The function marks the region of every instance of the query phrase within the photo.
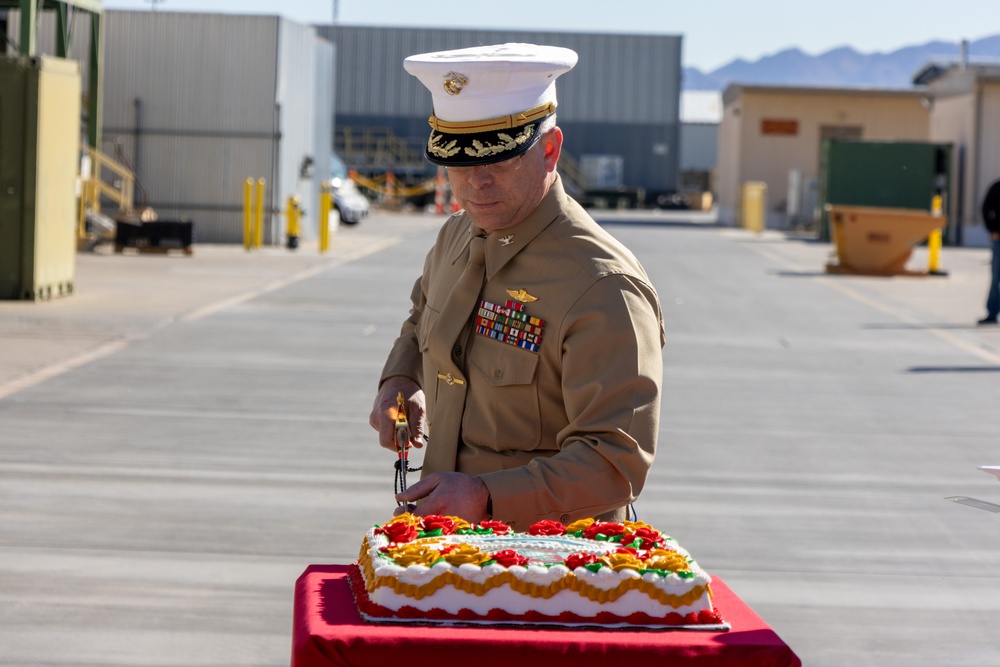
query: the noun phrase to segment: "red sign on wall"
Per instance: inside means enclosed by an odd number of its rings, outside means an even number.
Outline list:
[[[761,134],[766,135],[797,136],[799,125],[797,120],[791,119],[762,119],[761,124]]]

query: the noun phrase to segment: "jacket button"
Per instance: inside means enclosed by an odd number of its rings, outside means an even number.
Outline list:
[[[569,523],[570,516],[567,514],[563,514],[560,518],[560,523],[562,523],[565,525]]]
[[[461,345],[455,345],[454,349],[453,350],[453,354],[457,357],[461,357],[463,351]]]

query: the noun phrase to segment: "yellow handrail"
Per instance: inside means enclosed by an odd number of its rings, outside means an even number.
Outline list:
[[[92,161],[91,180],[96,181],[100,192],[118,204],[120,213],[130,213],[134,205],[134,190],[135,176],[133,172],[103,153],[89,146],[88,153]],[[107,170],[120,178],[120,185],[106,182],[103,177],[103,170]]]
[[[86,216],[88,211],[100,212],[102,195],[118,204],[119,213],[129,214],[133,211],[135,179],[133,172],[96,149],[87,147],[88,155],[91,161],[90,175],[81,181],[81,189],[78,225],[78,236],[81,240],[87,237],[86,226]],[[112,183],[104,180],[105,170],[112,173]],[[113,181],[117,175],[117,184]]]

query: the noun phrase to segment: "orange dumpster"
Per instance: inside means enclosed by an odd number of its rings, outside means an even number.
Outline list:
[[[827,272],[873,275],[927,274],[923,272],[907,270],[905,266],[911,255],[913,246],[927,239],[933,230],[943,228],[947,221],[945,217],[922,210],[833,205],[827,205],[836,249],[837,263],[827,264]]]

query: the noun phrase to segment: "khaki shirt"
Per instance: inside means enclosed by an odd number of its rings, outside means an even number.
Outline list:
[[[435,321],[467,262],[469,238],[478,230],[462,211],[444,223],[411,296],[413,306],[380,377],[407,376],[418,382],[426,394],[429,438],[422,473],[454,470],[480,476],[490,490],[493,516],[521,530],[544,518],[566,522],[588,517],[624,519],[624,508],[639,495],[654,457],[658,427],[662,371],[663,323],[657,295],[639,261],[566,194],[558,180],[536,210],[519,225],[492,233],[486,240],[486,280],[480,298],[486,303],[455,341],[435,339]],[[519,319],[537,322],[518,346],[477,333],[477,319],[509,304],[522,303]]]

